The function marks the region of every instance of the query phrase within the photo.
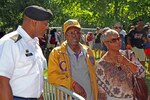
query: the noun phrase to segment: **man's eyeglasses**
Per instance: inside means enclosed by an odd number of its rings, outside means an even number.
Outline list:
[[[105,42],[113,43],[117,43],[116,42],[121,40],[121,38],[119,37],[117,38],[113,38],[110,40]]]
[[[68,30],[67,33],[69,35],[80,35],[81,33],[81,31],[79,30]]]

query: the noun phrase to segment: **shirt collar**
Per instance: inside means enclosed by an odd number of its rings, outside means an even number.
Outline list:
[[[23,38],[26,42],[39,43],[38,38],[36,37],[33,39],[29,36],[27,32],[22,28],[23,27],[19,25],[17,29],[17,31]]]
[[[67,47],[67,53],[70,55],[74,55],[75,53],[69,46],[68,44]],[[84,55],[84,51],[83,53],[84,50],[80,45],[81,51],[79,55],[81,55],[79,56]]]

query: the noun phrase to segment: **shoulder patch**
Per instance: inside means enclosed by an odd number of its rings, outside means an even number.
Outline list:
[[[15,43],[21,39],[23,37],[19,34],[17,34],[15,35],[11,37],[9,37],[13,40],[14,40]]]

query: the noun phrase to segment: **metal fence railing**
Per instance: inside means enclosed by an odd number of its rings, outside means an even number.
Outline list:
[[[44,100],[85,100],[83,97],[77,94],[76,93],[65,88],[60,86],[55,86],[51,84],[48,83],[47,79],[44,79],[44,89],[43,94]]]

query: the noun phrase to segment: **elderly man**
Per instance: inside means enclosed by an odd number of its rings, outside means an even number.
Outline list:
[[[52,12],[41,7],[33,5],[28,7],[24,10],[24,18],[22,26],[19,26],[17,30],[6,35],[0,40],[0,91],[0,100],[43,100],[42,94],[43,82],[43,68],[47,66],[46,64],[46,60],[43,55],[42,52],[41,47],[40,49],[39,44],[38,37],[42,37],[48,28],[48,21],[52,16]]]
[[[60,86],[63,86],[70,90],[71,90],[86,98],[86,100],[97,100],[97,85],[95,73],[95,62],[93,54],[91,49],[88,47],[84,45],[79,42],[81,37],[81,27],[78,21],[73,19],[70,19],[64,23],[64,33],[66,40],[66,41],[61,44],[61,46],[54,48],[50,54],[48,64],[48,79],[49,83]]]

